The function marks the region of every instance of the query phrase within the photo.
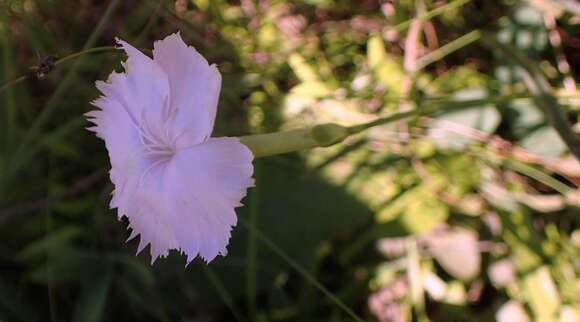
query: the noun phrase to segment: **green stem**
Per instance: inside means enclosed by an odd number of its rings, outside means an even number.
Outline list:
[[[116,50],[117,48],[113,46],[104,46],[100,47],[96,47],[80,51],[66,56],[60,59],[55,62],[55,66],[57,66],[71,60],[87,54],[103,52]],[[22,82],[28,79],[30,77],[27,75],[22,75],[22,76],[7,82],[0,87],[0,93],[6,90],[10,87],[17,84]]]
[[[415,116],[432,114],[430,113],[435,112],[431,109],[427,109],[423,111],[419,110],[411,110],[409,111],[396,113],[386,117],[375,120],[370,122],[349,127],[349,133],[354,134],[358,133],[376,126],[378,126],[386,124],[411,117]]]
[[[87,54],[97,53],[111,51],[115,51],[119,49],[114,46],[100,46],[102,47],[97,47],[91,48],[74,53],[68,55],[60,59],[55,62],[55,65],[58,65],[64,63],[68,61]]]
[[[427,66],[464,47],[480,39],[482,33],[478,30],[474,30],[470,32],[429,53],[422,57],[417,60],[416,70],[422,70]]]
[[[292,152],[319,147],[326,147],[341,142],[350,135],[356,134],[373,127],[382,125],[408,118],[423,116],[475,107],[482,104],[482,100],[473,100],[469,101],[465,101],[445,102],[445,106],[436,103],[427,108],[395,113],[385,117],[369,122],[349,127],[345,127],[332,123],[322,124],[309,128],[263,134],[244,136],[240,137],[240,142],[248,147],[253,153],[256,158]]]
[[[350,134],[355,134],[374,127],[413,117],[419,117],[441,113],[461,110],[480,106],[483,102],[487,102],[487,99],[479,99],[481,100],[459,101],[450,101],[442,103],[436,103],[429,107],[421,109],[417,109],[408,111],[395,113],[383,118],[378,119],[370,122],[354,126],[348,128]],[[441,105],[445,103],[445,107]]]
[[[91,48],[70,54],[60,59],[55,62],[55,67],[66,62],[87,54],[103,52],[112,51],[117,50],[117,48],[113,46],[103,46]],[[17,84],[22,82],[28,79],[29,77],[28,75],[24,75],[17,78],[7,82],[0,87],[0,93],[6,90],[10,87]]]
[[[240,137],[240,142],[250,148],[255,157],[260,157],[280,154],[318,147],[319,145],[310,135],[310,129],[299,129],[290,131],[244,136]]]
[[[1,93],[6,90],[10,87],[24,81],[28,78],[26,75],[24,75],[12,80],[11,80],[0,86],[0,93]]]

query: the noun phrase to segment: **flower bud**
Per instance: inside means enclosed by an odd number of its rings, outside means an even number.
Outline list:
[[[315,126],[310,130],[310,135],[321,147],[325,147],[330,146],[343,141],[347,137],[350,135],[348,128],[339,125],[334,123],[328,123]]]
[[[341,142],[350,134],[348,128],[332,123],[328,123],[315,126],[310,129],[300,129],[288,131],[254,135],[244,136],[240,137],[240,142],[248,147],[252,152],[255,157],[260,157],[269,156],[318,147],[326,147]]]

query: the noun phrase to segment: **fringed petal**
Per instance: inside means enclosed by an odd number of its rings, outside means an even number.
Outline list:
[[[137,125],[141,132],[142,137],[149,143],[159,145],[169,141],[164,125],[170,106],[169,84],[167,76],[161,67],[150,58],[129,44],[121,40],[117,40],[121,47],[126,52],[128,59],[123,65],[126,71],[122,73],[113,72],[106,82],[99,81],[95,84],[105,97],[118,102],[126,111],[133,123]]]
[[[179,152],[170,160],[165,169],[166,173],[166,185],[164,189],[169,221],[174,230],[175,237],[182,251],[186,253],[188,263],[199,254],[206,262],[210,262],[218,255],[225,255],[230,236],[231,229],[236,225],[237,219],[234,208],[241,205],[240,201],[246,194],[247,188],[253,186],[254,182],[252,178],[253,168],[252,162],[253,157],[248,148],[241,144],[237,138],[213,138],[205,143]]]
[[[186,45],[179,34],[175,33],[162,40],[155,42],[153,53],[154,61],[162,67],[168,77],[170,89],[171,103],[175,116],[172,120],[171,129],[178,148],[188,147],[200,143],[208,138],[212,134],[221,85],[221,76],[215,65],[209,65],[206,59],[197,52],[195,48]]]
[[[117,101],[105,97],[101,97],[92,103],[100,109],[86,113],[85,115],[90,122],[96,125],[88,129],[95,132],[97,136],[105,141],[111,163],[112,168],[110,172],[112,182],[114,183],[117,190],[122,189],[129,176],[140,173],[139,164],[143,163],[144,154],[142,141],[137,126],[135,125],[126,111]]]
[[[253,185],[253,154],[235,138],[209,138],[213,127],[221,83],[221,77],[215,66],[209,66],[206,60],[191,47],[185,45],[177,33],[155,44],[154,61],[125,42],[118,41],[129,57],[124,66],[127,73],[112,73],[107,82],[97,82],[97,88],[105,95],[92,103],[99,109],[85,114],[94,125],[88,129],[105,141],[111,162],[110,176],[115,188],[110,207],[118,209],[118,216],[128,216],[131,233],[129,239],[140,236],[139,252],[150,244],[152,262],[168,253],[170,249],[178,249],[186,254],[188,263],[199,255],[208,262],[218,255],[225,255],[232,227],[236,225],[237,219],[234,209],[238,207],[248,188]]]

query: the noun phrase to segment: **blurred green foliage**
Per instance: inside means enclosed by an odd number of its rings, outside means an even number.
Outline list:
[[[566,0],[438,1],[321,0],[283,1],[253,0],[134,1],[0,0],[0,85],[23,75],[31,75],[26,81],[0,91],[0,321],[343,321],[351,318],[291,265],[296,265],[367,321],[580,321],[580,259],[579,200],[580,166],[530,97],[513,62],[479,44],[471,31],[483,30],[523,52],[544,72],[577,132],[580,95],[576,88],[579,75],[580,16],[575,3]],[[112,45],[116,35],[142,48],[176,30],[222,71],[223,85],[215,135],[238,135],[276,131],[330,122],[351,126],[404,109],[465,104],[472,108],[434,118],[420,118],[374,128],[333,147],[262,159],[256,162],[256,184],[237,214],[290,257],[292,263],[249,234],[248,227],[240,224],[234,231],[227,256],[206,265],[199,260],[184,268],[185,259],[175,253],[151,266],[147,250],[136,257],[137,240],[127,242],[126,219],[119,220],[107,206],[112,188],[107,179],[108,159],[103,144],[82,128],[88,125],[82,117],[97,94],[93,81],[105,78],[124,59],[120,53],[110,51],[85,55],[57,66],[40,80],[37,67],[49,54],[60,58],[91,47]]]

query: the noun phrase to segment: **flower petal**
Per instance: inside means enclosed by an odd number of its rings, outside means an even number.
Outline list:
[[[127,216],[130,222],[131,238],[141,235],[138,253],[147,245],[151,246],[152,261],[161,256],[166,256],[171,248],[186,252],[188,264],[198,255],[209,262],[220,254],[225,255],[231,231],[237,220],[234,208],[238,207],[248,188],[253,185],[252,152],[236,138],[209,138],[215,118],[221,82],[221,76],[214,65],[210,66],[193,48],[185,45],[177,33],[155,44],[154,61],[125,42],[117,40],[129,57],[124,65],[126,73],[112,73],[107,83],[97,81],[97,86],[104,96],[92,103],[100,109],[86,113],[88,119],[96,125],[90,129],[105,141],[111,161],[111,179],[115,186],[111,207],[118,208],[118,217]]]
[[[101,109],[85,113],[88,120],[96,125],[89,129],[97,134],[96,135],[105,141],[111,163],[112,168],[110,172],[111,179],[117,189],[122,189],[129,176],[133,173],[139,173],[138,165],[143,157],[143,146],[138,129],[124,108],[116,101],[105,97],[101,97],[93,102],[93,105]]]
[[[209,65],[206,59],[192,47],[185,44],[179,33],[175,33],[162,40],[155,42],[153,53],[154,61],[162,67],[168,77],[171,96],[171,104],[176,114],[172,126],[172,130],[177,140],[176,144],[178,148],[188,147],[205,141],[211,134],[215,120],[221,84],[221,76],[216,65]]]
[[[170,249],[178,249],[179,245],[176,240],[173,228],[168,218],[169,210],[167,205],[172,202],[168,199],[165,191],[167,184],[165,176],[168,160],[158,160],[144,169],[140,176],[132,176],[128,181],[124,189],[119,195],[119,204],[118,211],[129,218],[129,227],[133,230],[132,235],[140,234],[140,241],[137,253],[141,252],[149,243],[151,247],[151,261],[152,263],[159,257],[167,256]]]
[[[240,201],[246,194],[247,188],[252,187],[254,182],[252,178],[253,168],[252,164],[253,156],[247,147],[241,144],[237,138],[211,138],[207,142],[179,152],[168,162],[165,171],[165,199],[167,214],[170,224],[174,231],[177,242],[182,251],[186,253],[188,263],[195,258],[198,254],[208,262],[212,260],[218,255],[225,255],[232,227],[236,225],[237,219],[234,208],[242,205]]]
[[[169,115],[170,104],[169,83],[166,75],[162,68],[151,59],[129,44],[119,39],[117,41],[125,51],[128,56],[127,60],[123,65],[126,71],[125,73],[111,73],[107,82],[97,81],[96,85],[103,95],[118,102],[126,111],[133,123],[137,125],[143,137],[151,143],[158,145],[169,141],[164,125]]]
[[[253,186],[252,174],[253,170],[252,161],[253,157],[248,148],[241,144],[237,138],[212,138],[204,143],[178,152],[174,155],[150,164],[140,175],[130,177],[117,197],[118,201],[119,213],[128,216],[132,230],[132,235],[141,234],[139,253],[146,245],[151,244],[152,261],[161,256],[167,256],[169,249],[179,249],[187,255],[187,263],[191,262],[198,255],[209,262],[219,255],[225,255],[232,227],[236,225],[237,219],[234,208],[241,205],[240,201],[246,194],[247,188]]]

